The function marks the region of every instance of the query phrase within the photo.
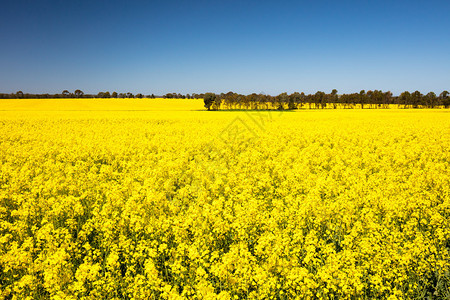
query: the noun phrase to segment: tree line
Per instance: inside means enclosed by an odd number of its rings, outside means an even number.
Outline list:
[[[0,93],[0,99],[37,99],[70,98],[166,98],[189,99],[193,99],[202,98],[204,94],[191,94],[169,93],[162,95],[149,94],[145,95],[141,93],[134,94],[130,92],[123,93],[111,92],[108,91],[104,92],[100,92],[96,94],[86,94],[78,89],[73,92],[69,92],[68,90],[65,90],[60,93],[52,94],[47,93],[41,94],[25,93],[21,91],[14,93],[6,94],[8,93]]]
[[[434,92],[430,92],[425,95],[417,91],[411,93],[406,91],[395,97],[390,91],[386,92],[379,90],[368,91],[362,90],[358,93],[342,94],[338,94],[338,90],[334,89],[329,93],[318,91],[314,94],[308,94],[296,92],[290,94],[282,93],[277,96],[266,95],[262,93],[258,94],[255,93],[247,95],[238,94],[233,92],[222,94],[207,93],[203,95],[205,107],[209,110],[230,109],[250,109],[254,110],[267,109],[288,110],[307,108],[311,109],[338,108],[387,108],[391,105],[397,105],[402,108],[450,108],[450,95],[448,91],[444,91],[437,96]]]
[[[135,95],[131,92],[121,93],[114,92],[110,93],[109,91],[104,92],[100,92],[96,94],[86,94],[78,89],[73,92],[69,92],[68,90],[65,90],[60,93],[52,94],[47,93],[43,94],[23,93],[25,92],[20,91],[13,93],[8,94],[4,93],[0,93],[0,99],[34,99],[57,98],[156,98],[162,96],[155,96],[154,94],[148,95],[144,95],[140,93]]]
[[[86,94],[82,91],[78,89],[73,92],[65,90],[57,94],[36,94],[24,93],[20,91],[10,94],[0,93],[0,99],[61,98],[165,98],[169,99],[173,98],[184,99],[204,99],[205,108],[209,110],[230,109],[251,109],[255,110],[268,109],[289,110],[306,108],[313,109],[336,108],[387,108],[391,105],[397,105],[403,108],[435,108],[439,107],[450,108],[450,92],[444,91],[437,96],[434,92],[430,92],[425,95],[418,91],[410,93],[406,91],[395,97],[390,91],[384,92],[380,90],[361,90],[359,93],[339,94],[335,88],[329,93],[318,91],[313,94],[308,94],[296,92],[290,94],[286,93],[282,93],[276,96],[267,95],[263,93],[245,95],[232,92],[218,94],[212,93],[187,94],[173,93],[168,93],[162,96],[150,95],[145,95],[140,93],[134,94],[130,92],[123,93],[111,92],[107,91],[96,94]]]

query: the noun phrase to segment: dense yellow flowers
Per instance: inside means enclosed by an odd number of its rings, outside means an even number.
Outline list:
[[[317,299],[371,299],[450,298],[450,113],[445,110],[321,110],[284,112],[201,112],[202,100],[113,100],[86,100],[67,102],[63,99],[50,102],[0,102],[0,170],[0,299]]]

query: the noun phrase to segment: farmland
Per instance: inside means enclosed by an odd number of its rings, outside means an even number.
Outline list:
[[[388,109],[382,110],[338,109],[279,111],[204,111],[202,100],[185,99],[83,100],[24,100],[0,101],[0,299],[185,299],[225,299],[362,298],[401,299],[434,297],[450,298],[450,111],[443,109]]]

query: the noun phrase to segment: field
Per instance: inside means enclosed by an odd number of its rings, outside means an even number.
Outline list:
[[[0,100],[0,299],[283,299],[373,299],[450,298],[450,111],[441,109],[329,110],[208,112],[203,110],[202,100],[72,100]]]

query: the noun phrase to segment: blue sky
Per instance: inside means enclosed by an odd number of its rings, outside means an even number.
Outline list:
[[[398,94],[404,90],[439,93],[443,90],[450,90],[450,1],[177,1],[57,1],[53,0],[31,1],[2,1],[0,12],[0,92],[56,93],[66,89],[70,91],[80,89],[87,93],[96,93],[100,91],[165,94],[169,92],[190,93],[235,91],[241,93],[263,92],[270,94],[299,91],[313,93],[319,90],[329,92],[335,88],[341,93],[358,92],[362,89],[380,89]]]

